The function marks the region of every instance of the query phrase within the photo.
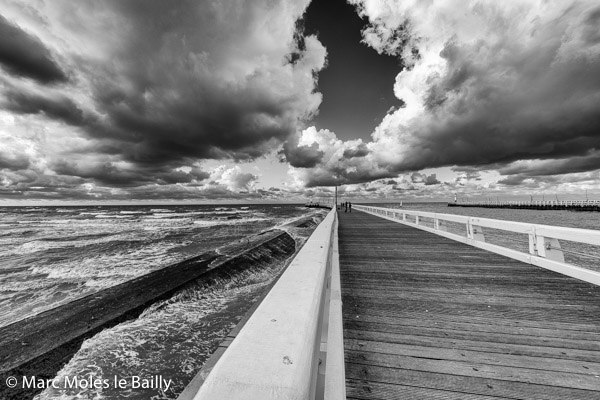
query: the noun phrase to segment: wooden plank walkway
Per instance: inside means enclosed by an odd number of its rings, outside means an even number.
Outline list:
[[[600,399],[600,288],[592,285],[410,227],[355,210],[351,213],[339,213],[339,242],[344,328],[347,395],[348,399],[520,399],[533,400]]]

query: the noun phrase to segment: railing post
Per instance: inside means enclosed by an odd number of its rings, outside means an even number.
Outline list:
[[[536,230],[534,225],[531,225],[531,230],[528,235],[529,241],[529,253],[534,256],[538,254],[537,253]]]
[[[482,227],[477,225],[473,225],[471,218],[470,217],[467,224],[468,238],[469,238],[476,241],[485,242],[485,238]]]
[[[415,217],[415,224],[418,225],[419,225],[419,217],[417,214]]]
[[[557,239],[553,238],[549,238],[541,236],[537,236],[537,250],[538,256],[551,260],[560,262],[564,262],[564,255],[561,249],[560,243]]]

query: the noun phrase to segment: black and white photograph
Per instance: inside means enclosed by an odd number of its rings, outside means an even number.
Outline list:
[[[392,400],[396,399],[523,400],[600,399],[600,1],[589,0],[0,0],[0,400]]]

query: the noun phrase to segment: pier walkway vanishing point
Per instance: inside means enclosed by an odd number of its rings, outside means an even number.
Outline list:
[[[559,239],[600,246],[600,232],[354,205],[352,213],[330,212],[214,366],[201,372],[204,385],[188,399],[467,399],[600,399],[600,273],[565,264]],[[491,226],[529,236],[529,254],[485,243],[484,228]],[[465,237],[448,232],[446,222],[465,223]],[[422,224],[428,218],[432,227]]]

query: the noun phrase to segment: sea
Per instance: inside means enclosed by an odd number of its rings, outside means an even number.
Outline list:
[[[246,237],[275,228],[287,229],[282,225],[306,215],[323,215],[324,211],[308,209],[301,205],[225,205],[46,207],[0,207],[0,327],[167,266],[174,264]],[[38,395],[36,399],[73,399],[77,398],[110,399],[117,398],[140,399],[175,399],[252,303],[284,266],[277,264],[211,285],[196,283],[185,287],[168,300],[157,303],[147,309],[138,317],[104,330],[84,342],[81,348],[58,374],[56,380],[64,383],[66,379],[79,379],[77,387],[69,380],[69,390],[49,388]],[[92,387],[85,383],[91,379],[109,380],[109,387]],[[170,386],[147,383],[159,376],[172,381]],[[289,232],[299,245],[306,239],[300,231]],[[114,388],[113,379],[124,379],[130,384],[123,388]],[[133,387],[131,379],[138,379],[152,387]]]
[[[0,327],[89,294],[203,253],[242,238],[268,230],[315,211],[299,205],[221,205],[177,206],[162,206],[25,207],[0,207]],[[67,390],[48,388],[37,395],[35,399],[176,399],[222,340],[239,320],[241,315],[281,270],[282,266],[276,265],[214,284],[192,284],[177,292],[171,299],[154,304],[136,318],[106,329],[83,342],[81,348],[57,374],[56,380],[79,379],[80,385]],[[473,216],[530,223],[599,230],[600,212],[523,210],[447,207],[447,203],[405,203],[401,207],[396,203],[376,205],[391,208]],[[569,247],[564,248],[574,250],[576,254],[566,253],[567,261],[575,260],[586,267],[597,269],[599,264],[598,249],[589,246]],[[486,230],[486,240],[527,252],[527,236],[519,238],[509,233]],[[146,387],[132,387],[131,382],[136,379],[146,379]],[[92,385],[85,383],[95,379],[108,380],[106,385]],[[130,383],[123,388],[115,388],[114,378]],[[465,227],[456,225],[448,227],[460,234]],[[307,239],[295,233],[298,244]],[[587,253],[593,256],[584,258],[578,253]]]

